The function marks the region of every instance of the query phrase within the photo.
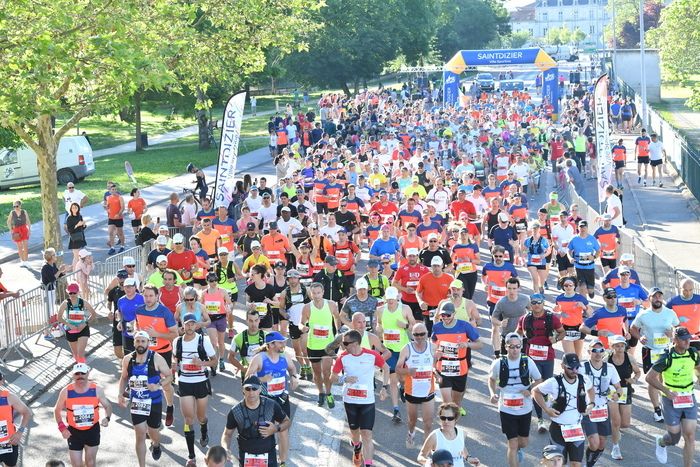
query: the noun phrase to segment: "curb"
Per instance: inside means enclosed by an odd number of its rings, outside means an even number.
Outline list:
[[[645,232],[647,225],[647,221],[642,209],[641,204],[638,197],[635,192],[629,180],[629,176],[626,171],[624,174],[625,181],[627,185],[627,190],[630,194],[633,200],[635,206],[639,215],[640,221],[641,221],[640,230]],[[638,237],[642,237],[639,234]]]

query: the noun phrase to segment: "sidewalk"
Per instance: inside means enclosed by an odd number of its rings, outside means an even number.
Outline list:
[[[615,141],[621,137],[628,152],[627,165],[625,169],[624,198],[623,212],[627,223],[626,227],[637,235],[645,246],[656,253],[666,261],[700,283],[700,272],[697,268],[697,258],[700,258],[700,223],[698,201],[681,188],[682,182],[670,164],[665,164],[665,173],[663,179],[664,187],[652,186],[650,166],[647,187],[637,182],[637,164],[634,155],[635,140],[638,135],[621,135],[615,134],[610,138]],[[598,206],[596,181],[587,181],[585,198],[593,208]]]

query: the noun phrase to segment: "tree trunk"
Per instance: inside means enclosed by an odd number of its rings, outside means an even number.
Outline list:
[[[199,149],[209,149],[210,147],[208,128],[209,121],[206,108],[207,100],[207,96],[201,88],[197,88],[196,92],[197,102],[197,106],[196,116],[198,124],[198,131]]]
[[[359,94],[359,78],[355,78],[354,83],[354,93],[355,95]]]
[[[271,94],[275,94],[275,80],[274,76],[272,76],[270,77],[271,81]]]
[[[134,105],[135,139],[136,137],[135,143],[136,151],[143,151],[144,148],[142,143],[141,132],[141,104],[142,96],[141,91],[137,91],[134,95]]]
[[[350,90],[347,84],[348,83],[343,82],[342,85],[342,89],[346,96],[349,97],[351,94]]]
[[[63,250],[58,215],[57,168],[56,158],[58,143],[54,136],[50,115],[42,115],[37,120],[36,132],[39,145],[41,150],[37,152],[37,162],[41,185],[41,197],[43,224],[44,249],[52,247],[59,251]],[[29,219],[34,222],[40,219]]]

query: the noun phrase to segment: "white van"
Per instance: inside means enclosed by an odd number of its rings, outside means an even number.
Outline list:
[[[92,147],[84,136],[69,136],[61,138],[57,154],[57,175],[58,183],[62,185],[80,180],[95,172]],[[34,185],[39,183],[39,177],[36,152],[29,148],[24,146],[16,149],[0,149],[0,190],[17,186]]]

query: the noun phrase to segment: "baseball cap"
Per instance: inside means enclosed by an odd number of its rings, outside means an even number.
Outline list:
[[[258,190],[257,186],[254,185],[250,187],[249,190],[250,191],[258,191]]]
[[[502,222],[507,222],[509,221],[509,217],[508,214],[502,212],[498,214],[498,220]]]
[[[150,336],[149,335],[146,331],[140,330],[134,334],[134,340],[138,338],[144,338],[150,340]]]
[[[385,298],[388,299],[394,299],[392,300],[398,299],[399,295],[399,290],[395,287],[391,287],[387,288],[385,292]]]
[[[167,262],[167,257],[164,255],[159,255],[156,259],[156,263]]]
[[[521,342],[522,342],[522,338],[519,334],[515,332],[510,332],[512,333],[508,333],[505,337],[505,342],[508,342],[509,340],[514,338]]]
[[[606,297],[612,295],[616,295],[616,291],[615,288],[611,287],[606,287],[603,292],[603,296]]]
[[[255,230],[256,226],[257,225],[253,222],[248,222],[247,225],[247,230]]]
[[[626,343],[626,338],[625,340],[624,336],[618,335],[614,335],[607,338],[610,345],[612,345],[620,343]]]
[[[196,315],[193,313],[188,313],[184,315],[182,319],[183,324],[187,323],[188,322],[196,322],[198,321]]]
[[[455,309],[454,305],[450,302],[445,302],[440,309],[440,314],[449,314],[451,315],[455,313]]]
[[[652,287],[649,292],[649,297],[653,297],[655,294],[659,293],[662,295],[663,295],[663,291],[658,287]]]
[[[448,463],[453,464],[454,460],[451,452],[445,449],[439,449],[434,451],[432,455],[432,463]]]
[[[124,282],[124,287],[130,286],[134,286],[135,288],[136,284],[137,286],[136,279],[132,278],[127,278]]]
[[[177,234],[173,235],[173,243],[176,244],[180,243],[184,243],[184,235],[183,235],[180,233],[175,233]]]
[[[612,219],[612,216],[610,214],[606,213],[602,215],[602,219],[605,221],[608,221]]]
[[[291,209],[287,206],[285,206],[281,208],[281,212],[285,211],[287,212],[291,212]]]
[[[346,229],[343,227],[341,227],[339,228],[337,233],[339,234],[341,233],[346,234],[348,233]]]
[[[265,343],[278,342],[285,342],[286,340],[284,336],[280,333],[275,331],[274,331],[267,333],[265,336]]]
[[[543,457],[548,460],[554,459],[558,457],[563,457],[563,449],[558,445],[552,444],[544,447],[542,453]]]
[[[558,199],[558,194],[555,192],[551,192],[549,196],[550,199]]]
[[[406,250],[406,255],[409,256],[416,256],[419,254],[419,250],[416,248],[410,248]]]
[[[530,301],[537,300],[544,302],[545,300],[545,296],[542,294],[538,293],[530,295]]]
[[[431,262],[431,266],[438,265],[442,266],[444,263],[441,257],[440,256],[436,256],[432,258]]]
[[[217,281],[218,283],[219,278],[217,274],[214,272],[209,272],[208,274],[207,272],[206,279],[208,281]]]
[[[250,248],[260,248],[261,246],[260,242],[256,241],[252,241],[250,246],[252,247]]]
[[[380,230],[390,230],[391,228],[392,227],[387,224],[382,224],[382,227],[381,225]]]
[[[121,269],[117,271],[116,277],[120,279],[126,279],[128,278],[128,274],[126,270],[122,269]]]
[[[277,260],[277,261],[273,263],[273,268],[285,268],[286,266],[286,264],[282,261],[281,260]]]
[[[618,268],[618,275],[624,274],[625,273],[629,273],[631,272],[629,268],[629,267],[623,265]]]
[[[367,264],[369,268],[375,267],[379,267],[380,265],[380,264],[379,260],[375,259],[370,259]]]
[[[160,225],[158,229],[159,233],[160,231],[164,231],[169,232],[169,228],[165,225]]]
[[[305,213],[307,210],[305,206],[303,205],[299,205],[297,208],[298,213]]]
[[[253,375],[247,378],[246,378],[242,386],[244,388],[248,387],[252,387],[256,389],[260,388],[262,384],[260,380],[257,376]]]
[[[439,238],[437,234],[435,233],[430,233],[427,238],[428,238],[428,240],[434,239],[438,239]]]
[[[597,345],[600,345],[604,347],[604,345],[602,341],[598,338],[594,338],[593,340],[589,341],[588,346],[590,348],[591,348]]]
[[[338,264],[338,261],[336,257],[331,255],[327,255],[325,259],[325,262],[330,265],[334,266]]]
[[[463,283],[460,279],[456,279],[452,281],[450,285],[451,288],[463,288]]]
[[[159,245],[167,245],[168,241],[168,239],[167,237],[163,235],[159,235],[156,240],[156,243]]]
[[[269,229],[278,229],[278,225],[276,221],[273,221],[269,223]]]
[[[585,220],[581,220],[578,222],[578,226],[581,227],[586,227],[588,226],[588,222]]]
[[[123,259],[123,266],[137,265],[136,264],[136,262],[134,258],[130,256],[125,256]]]
[[[685,340],[691,339],[692,335],[686,327],[681,326],[674,329],[674,337]]]
[[[229,250],[225,247],[222,246],[217,249],[217,255],[228,254],[229,254]]]
[[[71,374],[82,373],[86,374],[89,372],[90,368],[86,363],[77,363],[73,366]]]
[[[363,279],[365,278],[361,278],[356,281],[355,286],[356,289],[367,289],[369,288],[367,280]]]
[[[69,293],[78,293],[80,288],[79,287],[78,283],[77,283],[74,282],[67,285],[66,290]]]
[[[289,269],[286,273],[286,277],[290,278],[301,278],[301,273],[296,269]]]
[[[92,254],[91,252],[85,249],[80,249],[82,250],[79,250],[78,254],[80,258],[84,258],[88,256],[91,256]]]
[[[620,261],[634,261],[634,257],[632,254],[628,253],[621,254]]]
[[[567,367],[571,369],[578,369],[580,366],[580,361],[576,353],[567,353],[563,356],[562,361],[562,363]]]

